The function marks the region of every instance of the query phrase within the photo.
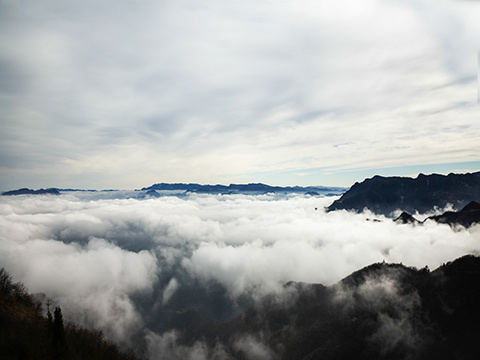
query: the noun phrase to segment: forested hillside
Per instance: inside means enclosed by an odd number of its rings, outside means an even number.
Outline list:
[[[87,330],[63,319],[61,308],[57,306],[53,311],[53,315],[49,309],[47,316],[42,316],[42,304],[34,300],[34,298],[21,283],[15,283],[8,272],[3,267],[0,271],[0,350],[1,358],[5,360],[14,359],[98,359],[119,360],[134,360],[138,358],[131,352],[127,353],[120,351],[117,345],[104,339],[102,332]]]

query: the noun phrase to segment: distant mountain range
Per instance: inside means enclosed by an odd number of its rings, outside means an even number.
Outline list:
[[[222,185],[205,185],[194,183],[158,183],[135,191],[137,195],[129,194],[130,197],[144,198],[149,197],[157,197],[161,196],[161,192],[175,193],[180,194],[194,193],[217,194],[229,195],[232,194],[252,194],[254,195],[272,193],[290,193],[303,194],[313,196],[323,195],[324,196],[337,196],[342,194],[348,189],[343,187],[307,186],[309,187],[293,186],[284,187],[278,186],[272,186],[261,183],[238,184]],[[36,190],[25,188],[3,192],[2,195],[10,196],[13,195],[42,195],[46,194],[57,195],[64,192],[113,192],[119,190],[92,190],[51,188]]]
[[[272,186],[261,183],[238,184],[222,185],[203,185],[195,183],[158,183],[151,186],[142,188],[141,191],[148,191],[152,190],[159,191],[184,191],[200,193],[225,194],[246,193],[307,193],[310,195],[328,194],[326,195],[339,195],[345,192],[348,189],[341,187],[307,186],[309,187],[293,186],[284,187],[278,186]]]
[[[337,200],[332,203],[327,209],[328,211],[345,210],[360,212],[367,209],[377,214],[388,216],[398,210],[410,213],[424,213],[432,210],[436,207],[443,208],[450,204],[456,209],[460,209],[472,201],[480,201],[480,171],[476,173],[440,175],[436,174],[428,175],[419,174],[417,178],[399,177],[387,177],[377,176],[367,179],[360,183],[356,183]]]
[[[22,189],[7,191],[2,193],[2,195],[10,196],[15,195],[41,195],[46,194],[57,195],[61,194],[59,190],[55,188],[43,189],[34,190],[26,188],[20,188]]]

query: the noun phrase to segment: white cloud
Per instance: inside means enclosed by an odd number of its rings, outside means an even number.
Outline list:
[[[193,346],[182,345],[178,343],[179,334],[175,331],[168,331],[160,335],[153,332],[148,332],[146,336],[149,356],[150,359],[168,360],[204,360],[208,359],[208,350],[205,344],[197,341]],[[221,359],[226,359],[222,357]]]
[[[250,335],[246,335],[241,337],[234,342],[233,347],[238,350],[249,360],[271,360],[277,357],[275,353],[271,349],[266,346],[264,342],[256,336]]]
[[[185,275],[207,281],[214,280],[225,286],[232,299],[245,295],[257,299],[271,292],[282,293],[284,283],[294,281],[332,284],[363,266],[379,261],[402,262],[406,265],[434,269],[443,263],[469,253],[480,254],[480,226],[460,231],[432,222],[417,227],[395,224],[389,219],[380,217],[381,222],[366,221],[372,213],[355,214],[342,211],[324,213],[323,207],[329,205],[335,198],[269,195],[256,196],[238,195],[192,195],[182,198],[170,196],[147,200],[127,199],[108,199],[92,200],[88,195],[77,195],[0,197],[0,263],[33,292],[44,292],[61,305],[66,315],[84,324],[100,327],[111,338],[124,339],[142,327],[143,318],[150,310],[146,306],[139,310],[134,299],[137,295],[150,294],[153,311],[160,306],[166,306],[181,286]]]
[[[392,268],[384,267],[373,274],[365,274],[358,284],[339,283],[334,286],[335,291],[334,302],[343,306],[343,310],[348,312],[356,307],[367,309],[378,316],[373,320],[378,326],[375,331],[369,337],[369,341],[379,348],[380,352],[383,356],[397,352],[399,347],[414,351],[426,340],[420,337],[419,329],[421,325],[420,321],[416,316],[416,312],[421,306],[421,300],[417,292],[412,288],[400,288],[404,282],[402,278],[409,272],[404,268]]]
[[[150,292],[156,279],[156,259],[151,253],[144,251],[137,253],[128,252],[101,239],[92,238],[84,247],[74,243],[69,245],[58,241],[43,239],[34,239],[22,244],[14,241],[7,241],[2,237],[1,247],[2,255],[1,260],[2,264],[24,282],[31,292],[44,292],[62,306],[66,317],[76,319],[86,325],[103,329],[108,337],[122,341],[128,341],[131,334],[142,326],[143,322],[136,310],[130,296],[136,293]]]
[[[163,294],[162,303],[165,304],[170,300],[172,296],[178,288],[179,286],[178,281],[174,278],[172,278],[164,290]]]

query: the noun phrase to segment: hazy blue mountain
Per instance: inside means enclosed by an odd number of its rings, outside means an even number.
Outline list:
[[[480,201],[480,172],[475,173],[440,175],[436,174],[428,175],[419,174],[417,178],[399,177],[386,177],[376,176],[355,184],[337,200],[332,203],[327,209],[329,211],[345,209],[360,212],[366,208],[377,214],[382,214],[388,216],[394,211],[399,210],[411,213],[424,213],[431,210],[435,207],[442,208],[450,204],[459,210],[471,201]]]
[[[20,188],[22,189],[7,191],[2,193],[2,195],[10,196],[15,195],[39,195],[46,194],[59,195],[60,193],[56,188],[42,189],[35,190],[26,188]]]
[[[138,195],[138,198],[157,198],[161,196],[156,190],[150,189],[152,190],[150,190],[140,193],[140,195]]]
[[[306,187],[296,186],[281,187],[279,186],[272,186],[261,183],[237,184],[223,185],[219,184],[213,185],[203,185],[195,183],[159,183],[140,189],[143,191],[153,190],[160,191],[184,191],[202,193],[224,194],[247,193],[269,193],[273,192],[288,193],[304,193],[330,195],[339,195],[345,192],[347,188],[337,187],[311,186]]]
[[[3,192],[2,195],[23,195],[58,194],[67,192],[86,193],[96,193],[100,196],[104,193],[117,193],[113,197],[124,198],[124,197],[141,199],[146,198],[159,197],[166,194],[158,192],[165,192],[172,193],[177,195],[191,193],[220,194],[228,195],[231,194],[248,194],[287,193],[306,194],[312,196],[337,196],[342,194],[348,189],[340,187],[311,186],[307,187],[295,186],[284,187],[276,186],[272,186],[260,183],[220,185],[204,185],[193,183],[159,183],[151,186],[143,188],[139,191],[132,192],[111,189],[99,190],[69,189],[52,188],[36,190],[25,188]]]

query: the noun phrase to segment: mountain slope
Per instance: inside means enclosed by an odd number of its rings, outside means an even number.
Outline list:
[[[432,220],[440,223],[447,224],[453,227],[460,225],[467,228],[475,224],[480,223],[480,202],[472,201],[459,211],[449,211],[445,212],[441,215],[431,216],[427,218],[422,222],[418,220],[410,214],[406,212],[402,212],[402,214],[395,219],[394,222],[405,224],[420,225],[424,223],[428,220]]]
[[[100,359],[123,360],[136,360],[135,354],[121,352],[116,345],[105,340],[101,332],[97,331],[92,331],[79,327],[72,323],[63,321],[60,308],[55,308],[55,320],[49,315],[46,319],[41,312],[41,305],[35,301],[22,284],[13,282],[11,276],[2,268],[0,272],[0,352],[2,359]]]
[[[436,174],[428,175],[419,174],[416,179],[405,177],[385,177],[377,176],[365,180],[361,183],[356,183],[345,193],[328,207],[327,211],[340,210],[350,210],[361,212],[366,208],[375,213],[389,216],[392,212],[399,210],[411,213],[417,212],[424,213],[431,210],[435,207],[442,208],[450,204],[457,208],[461,208],[473,200],[480,201],[480,172],[475,173],[440,175]]]
[[[442,266],[431,273],[427,267],[419,270],[399,264],[376,263],[357,271],[333,286],[325,287],[319,284],[308,284],[290,283],[285,286],[284,296],[272,295],[232,321],[224,323],[215,322],[197,329],[195,339],[206,339],[212,348],[220,341],[225,344],[231,357],[237,359],[254,359],[253,348],[260,359],[356,359],[476,359],[479,353],[480,321],[480,258],[468,255]]]
[[[452,226],[457,225],[468,227],[476,223],[480,223],[480,202],[472,201],[459,211],[448,211],[442,214],[437,216],[433,216],[428,218],[437,222],[442,223],[448,224]]]

